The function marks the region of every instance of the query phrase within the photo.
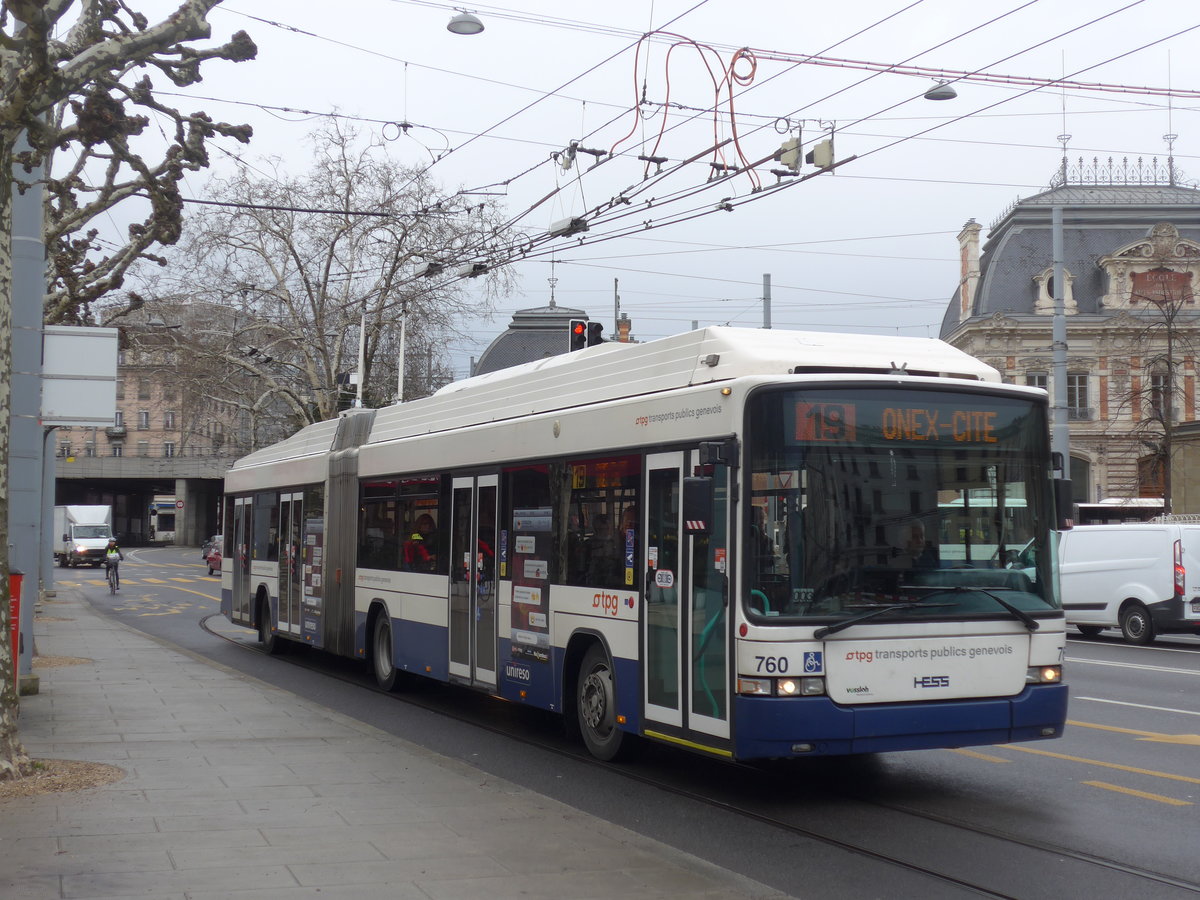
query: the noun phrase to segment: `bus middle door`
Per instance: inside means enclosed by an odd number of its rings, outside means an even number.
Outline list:
[[[452,504],[449,603],[449,671],[450,679],[496,690],[497,604],[497,507],[498,475],[454,478],[452,484]]]

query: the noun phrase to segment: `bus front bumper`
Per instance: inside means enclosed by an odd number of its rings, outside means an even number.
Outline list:
[[[735,756],[739,759],[792,758],[972,746],[1047,739],[1062,736],[1066,717],[1068,690],[1066,684],[1030,685],[1014,697],[911,703],[850,706],[834,704],[828,697],[786,698],[739,696],[735,702]]]

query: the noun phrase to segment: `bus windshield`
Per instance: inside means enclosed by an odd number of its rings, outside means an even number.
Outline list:
[[[1036,400],[978,392],[882,387],[761,392],[750,400],[747,434],[746,531],[741,555],[745,602],[751,618],[786,620],[842,618],[897,605],[906,620],[914,617],[953,618],[1013,616],[1059,609],[1051,535],[1053,514],[1045,407]]]

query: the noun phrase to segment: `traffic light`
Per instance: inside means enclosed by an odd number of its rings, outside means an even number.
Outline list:
[[[573,319],[569,321],[569,350],[572,351],[582,349],[588,346],[589,334],[589,324],[586,320],[580,319]]]
[[[586,345],[590,347],[599,344],[603,342],[602,334],[604,325],[600,322],[587,322],[587,334]]]

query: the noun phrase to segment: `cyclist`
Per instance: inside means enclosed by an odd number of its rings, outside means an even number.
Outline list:
[[[104,564],[107,570],[112,572],[106,571],[106,575],[111,574],[115,587],[113,588],[119,592],[119,562],[123,561],[124,557],[122,552],[119,547],[115,538],[111,538],[106,546]]]

